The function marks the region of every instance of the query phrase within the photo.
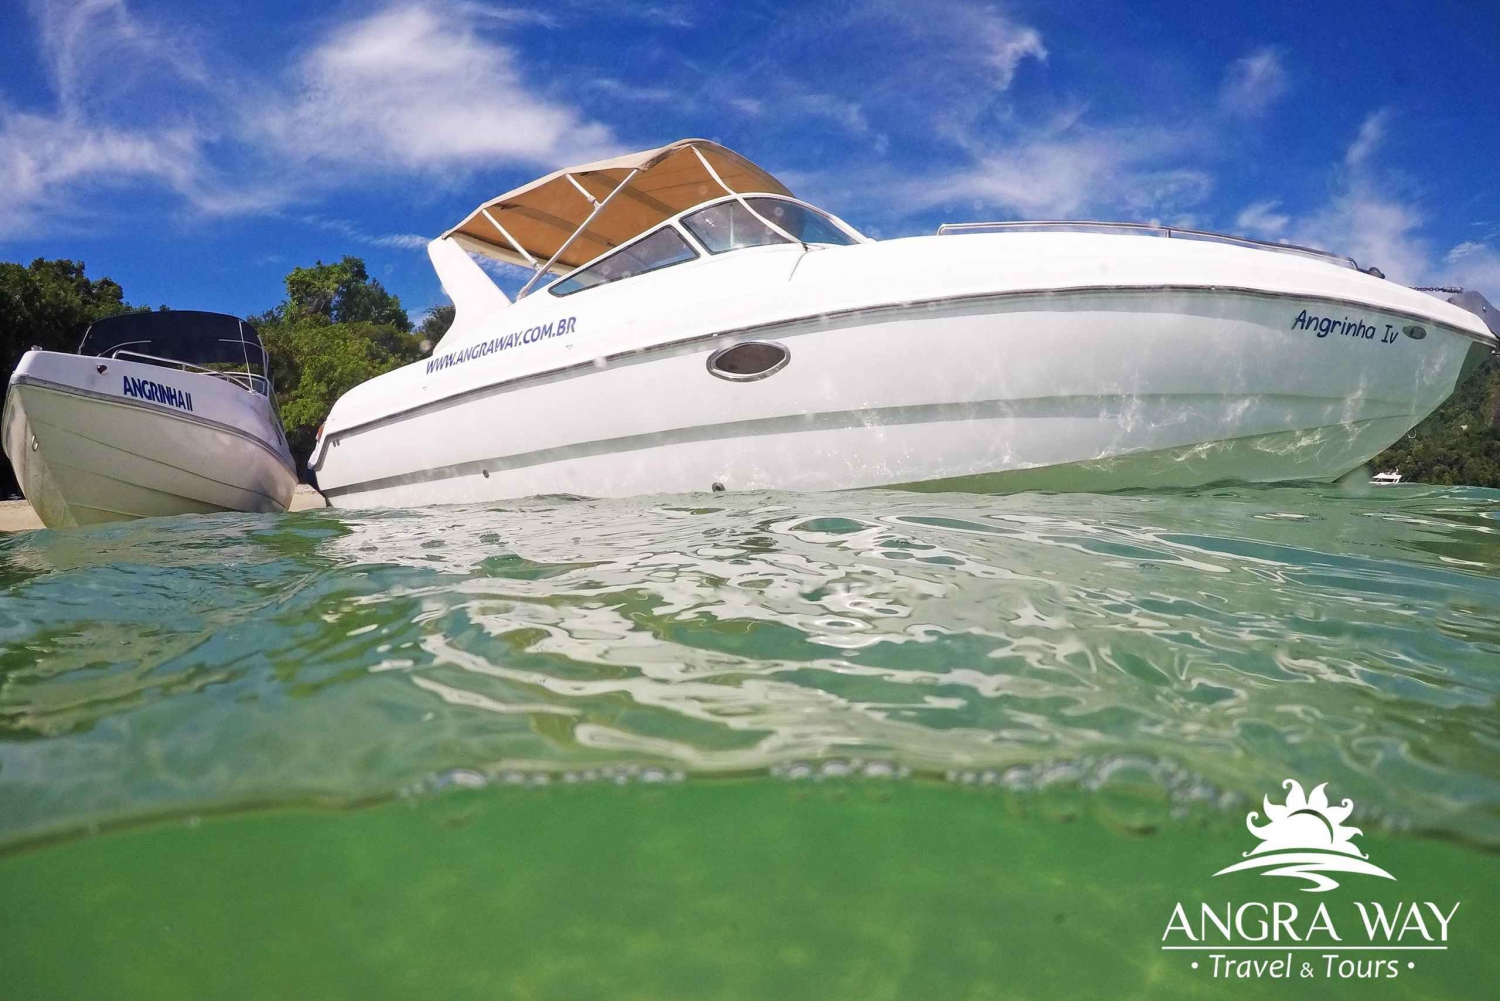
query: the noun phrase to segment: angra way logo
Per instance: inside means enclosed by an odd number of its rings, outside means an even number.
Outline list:
[[[1340,884],[1326,874],[1332,872],[1364,874],[1394,880],[1394,876],[1368,861],[1368,856],[1353,844],[1352,838],[1363,834],[1359,828],[1342,826],[1354,808],[1347,797],[1339,806],[1330,806],[1325,793],[1326,783],[1316,786],[1310,796],[1306,796],[1300,783],[1291,778],[1281,783],[1287,793],[1284,805],[1273,804],[1266,796],[1263,803],[1267,824],[1257,827],[1258,812],[1253,810],[1246,817],[1246,827],[1262,842],[1246,854],[1246,860],[1219,870],[1215,876],[1251,869],[1263,869],[1262,875],[1302,877],[1314,885],[1300,888],[1307,892],[1324,892],[1335,888]]]
[[[1188,969],[1203,970],[1213,979],[1390,979],[1415,970],[1424,957],[1449,950],[1451,925],[1462,903],[1404,899],[1341,900],[1337,895],[1299,904],[1286,900],[1200,900],[1175,903],[1159,945],[1163,952],[1185,952]],[[1349,799],[1330,806],[1324,783],[1307,795],[1297,780],[1284,780],[1285,802],[1276,805],[1266,796],[1261,811],[1250,811],[1245,824],[1260,843],[1239,862],[1213,875],[1250,871],[1277,876],[1298,876],[1312,885],[1297,888],[1319,894],[1340,885],[1328,873],[1352,873],[1396,879],[1374,863],[1353,842],[1363,832],[1345,824],[1354,809]],[[1361,891],[1390,893],[1387,888],[1361,881]]]

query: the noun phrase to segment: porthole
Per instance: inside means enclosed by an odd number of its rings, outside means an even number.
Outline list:
[[[717,377],[732,381],[752,381],[768,377],[785,367],[789,361],[789,351],[782,345],[770,342],[746,341],[719,350],[710,355],[707,362],[708,371]]]
[[[1402,328],[1403,333],[1410,338],[1418,340],[1425,338],[1426,334],[1425,328],[1419,325],[1409,325]]]

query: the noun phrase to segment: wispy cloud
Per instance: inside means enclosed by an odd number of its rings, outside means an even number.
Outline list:
[[[563,0],[567,6],[584,12],[588,18],[596,21],[602,18],[636,21],[664,28],[687,29],[695,26],[694,6],[691,0],[672,0],[654,3],[634,2],[620,2],[616,0]]]
[[[158,83],[164,74],[178,81],[203,85],[210,76],[193,40],[157,22],[146,21],[132,14],[124,0],[29,0],[46,68],[60,107],[76,111],[106,102],[118,106],[140,85]]]
[[[1274,47],[1264,47],[1236,60],[1226,69],[1220,90],[1219,101],[1221,109],[1232,115],[1251,117],[1263,115],[1274,102],[1290,90],[1290,82],[1282,64],[1279,50]]]
[[[1385,136],[1389,112],[1385,108],[1368,114],[1345,153],[1343,171],[1337,176],[1335,194],[1323,208],[1297,224],[1292,242],[1307,243],[1353,256],[1363,266],[1377,266],[1395,280],[1415,282],[1430,276],[1432,261],[1431,244],[1418,234],[1424,219],[1416,200],[1399,198],[1397,187],[1375,171],[1374,156]]]
[[[1362,267],[1376,266],[1394,280],[1410,283],[1438,281],[1446,269],[1435,261],[1430,241],[1420,235],[1425,218],[1416,197],[1403,197],[1399,177],[1379,171],[1376,157],[1386,135],[1390,114],[1386,108],[1369,113],[1344,151],[1343,159],[1331,166],[1331,195],[1320,205],[1298,215],[1274,212],[1277,202],[1255,202],[1240,213],[1237,221],[1242,230],[1254,235],[1322,248],[1352,256]]]
[[[1442,281],[1480,290],[1488,295],[1500,290],[1500,249],[1485,243],[1474,241],[1464,241],[1451,248],[1444,256],[1443,266],[1435,273]]]
[[[160,115],[146,124],[132,111],[139,89],[163,84],[192,87],[203,81],[202,66],[168,34],[133,17],[121,0],[88,0],[76,3],[42,0],[32,4],[44,67],[53,89],[53,106],[22,111],[0,101],[0,236],[12,236],[95,212],[79,196],[84,188],[123,189],[144,184],[173,191],[192,204],[205,204],[217,198],[203,163],[203,136],[191,117],[175,114]]]
[[[790,99],[788,103],[800,113],[809,117],[820,118],[837,123],[851,133],[858,134],[869,132],[869,123],[860,104],[840,98],[834,95],[821,93],[801,93]]]
[[[1389,109],[1381,109],[1370,114],[1364,119],[1356,138],[1347,148],[1345,156],[1345,164],[1352,169],[1360,168],[1381,143],[1385,136],[1389,113]]]
[[[518,163],[542,165],[605,154],[615,148],[612,133],[571,106],[533,91],[503,33],[520,25],[551,25],[551,15],[456,0],[402,0],[326,24],[289,63],[266,74],[243,68],[199,38],[132,12],[124,0],[34,0],[31,7],[53,106],[17,109],[0,97],[0,236],[13,237],[45,226],[66,226],[72,218],[98,218],[89,194],[114,190],[167,191],[192,212],[217,215],[262,212],[318,196],[354,175],[377,171],[423,174]]]
[[[1248,206],[1238,214],[1235,224],[1238,232],[1271,240],[1280,238],[1291,222],[1290,216],[1277,210],[1280,202],[1274,200],[1255,202]]]
[[[869,0],[864,9],[866,14],[895,23],[908,37],[945,43],[944,59],[951,64],[970,62],[986,67],[987,83],[1002,92],[1011,86],[1022,64],[1029,59],[1044,63],[1048,57],[1041,33],[1033,27],[1014,20],[994,5],[952,0],[937,0],[919,5],[896,0]]]
[[[979,154],[970,168],[915,179],[904,186],[904,197],[913,208],[943,207],[983,214],[993,210],[1029,218],[1076,218],[1086,215],[1123,215],[1142,219],[1178,214],[1201,202],[1212,188],[1213,178],[1203,170],[1171,162],[1191,138],[1160,128],[1090,128],[1070,115],[1041,130],[1002,144],[996,151]]]
[[[676,91],[662,87],[649,87],[632,85],[611,77],[599,77],[590,80],[588,85],[610,96],[624,100],[648,102],[662,102],[680,100],[681,96]]]
[[[370,246],[383,248],[424,249],[432,238],[418,234],[370,234],[350,220],[313,215],[298,216],[300,222],[323,230],[338,233],[356,242]]]

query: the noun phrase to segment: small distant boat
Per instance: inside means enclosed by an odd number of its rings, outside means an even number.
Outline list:
[[[196,310],[126,314],[97,321],[86,332],[77,353],[28,350],[11,377],[0,426],[4,449],[25,495],[46,527],[70,527],[136,518],[231,510],[275,513],[288,508],[298,480],[274,402],[268,356],[253,327],[236,317]]]
[[[876,241],[792,193],[764,169],[716,143],[690,138],[652,150],[560,170],[482,204],[428,248],[457,317],[430,357],[354,387],[334,405],[309,461],[330,504],[350,507],[475,502],[553,492],[602,497],[723,490],[836,490],[871,487],[964,491],[1081,490],[1193,486],[1223,481],[1334,480],[1369,461],[1435,409],[1496,346],[1497,314],[1477,292],[1444,298],[1388,281],[1375,270],[1323,251],[1152,225],[1088,222],[946,224],[936,235]],[[470,253],[535,270],[513,303],[472,260]]]
[[[1373,476],[1370,481],[1371,485],[1384,486],[1399,485],[1402,481],[1402,474],[1398,471],[1379,472]]]

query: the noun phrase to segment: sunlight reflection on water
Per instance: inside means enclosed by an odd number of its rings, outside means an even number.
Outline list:
[[[1500,581],[1499,492],[1403,487],[1359,498],[1333,488],[1240,488],[1113,495],[739,495],[604,502],[551,498],[479,507],[158,520],[77,532],[39,532],[0,540],[0,802],[0,842],[59,825],[213,804],[384,796],[457,768],[483,775],[629,764],[692,774],[855,758],[948,775],[1144,760],[1223,790],[1251,793],[1291,774],[1332,782],[1376,813],[1500,842]]]

